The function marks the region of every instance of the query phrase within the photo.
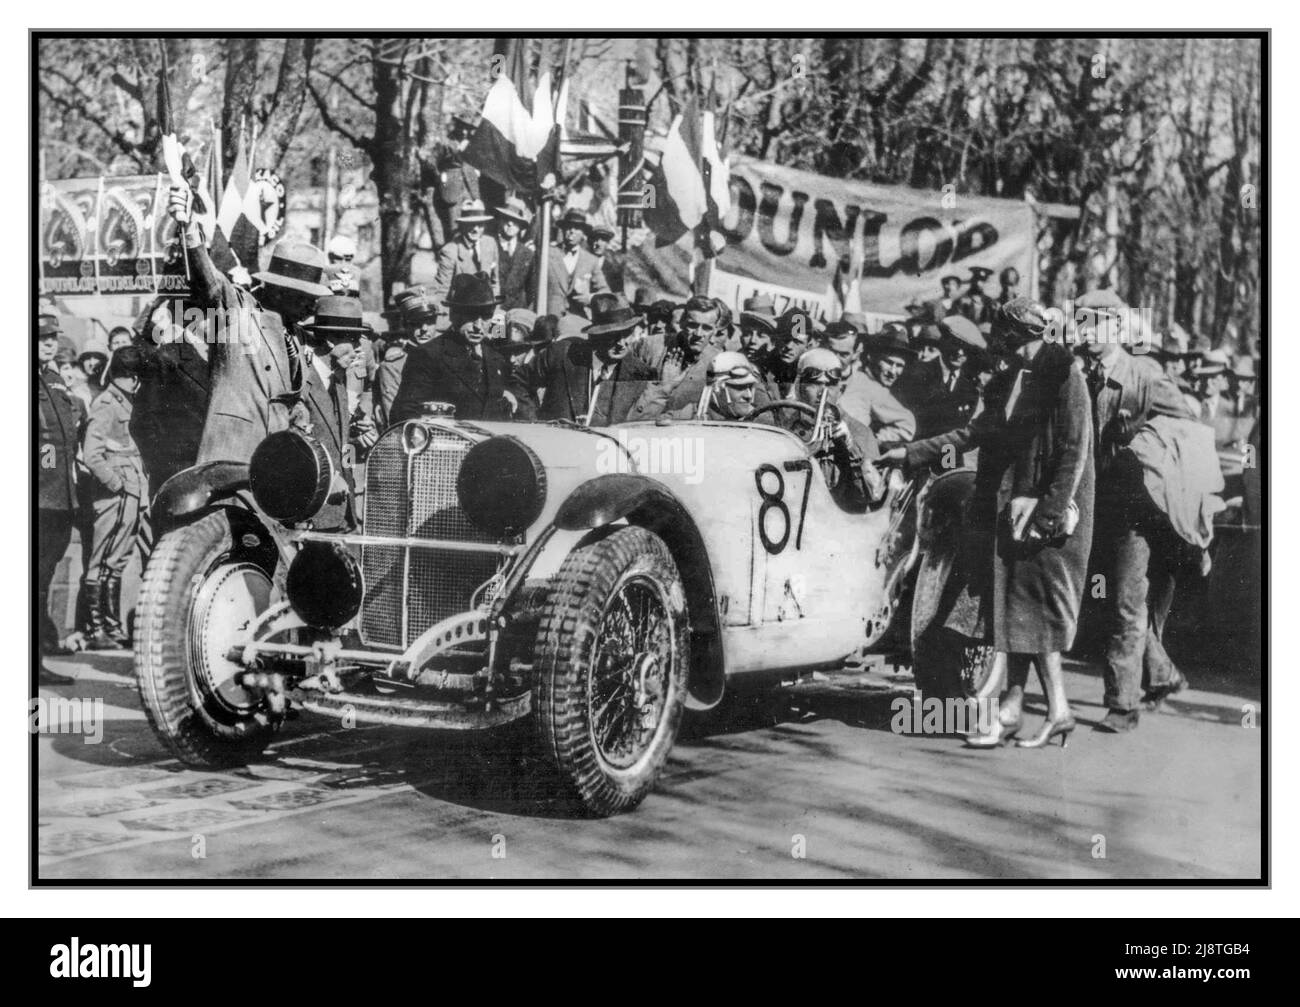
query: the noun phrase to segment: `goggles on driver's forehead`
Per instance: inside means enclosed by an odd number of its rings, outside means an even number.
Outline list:
[[[800,372],[799,379],[802,384],[821,384],[826,385],[837,384],[843,379],[843,371],[839,368],[827,370],[816,368],[809,368]]]
[[[724,372],[715,372],[712,376],[714,381],[724,381],[730,384],[741,382],[748,384],[756,382],[756,376],[751,368],[744,366],[736,366]]]

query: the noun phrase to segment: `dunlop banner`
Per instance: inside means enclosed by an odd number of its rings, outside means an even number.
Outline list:
[[[40,222],[39,271],[41,293],[56,295],[137,293],[184,293],[187,289],[177,227],[165,213],[166,189],[162,175],[51,180],[41,183],[39,205]]]
[[[776,288],[806,292],[808,300],[837,309],[857,273],[860,277],[860,311],[898,317],[912,299],[929,300],[942,296],[940,277],[952,273],[966,280],[971,266],[985,266],[996,272],[1011,265],[1021,273],[1023,289],[1030,289],[1035,238],[1034,210],[1023,202],[836,179],[733,155],[730,180],[731,208],[722,224],[728,244],[715,261],[715,269],[756,282],[755,289]],[[647,282],[677,297],[688,291],[687,252],[678,246],[654,249],[651,239],[628,255],[632,282]],[[996,296],[996,278],[985,291]]]

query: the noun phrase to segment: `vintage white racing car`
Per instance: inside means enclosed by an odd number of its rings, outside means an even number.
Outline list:
[[[313,529],[338,480],[321,445],[295,431],[275,434],[262,443],[249,466],[210,462],[173,476],[154,503],[164,530],[145,573],[137,610],[135,663],[144,706],[157,735],[185,762],[206,767],[248,761],[266,746],[290,708],[373,723],[476,730],[531,717],[541,750],[589,814],[609,814],[632,808],[646,796],[669,755],[686,708],[711,709],[739,682],[780,681],[872,651],[916,652],[918,681],[929,694],[971,693],[987,676],[990,648],[942,625],[971,472],[950,472],[919,487],[908,482],[878,508],[851,514],[835,503],[811,446],[781,427],[745,422],[663,421],[593,429],[567,424],[466,422],[433,411],[386,430],[368,457],[362,530],[345,535]]]

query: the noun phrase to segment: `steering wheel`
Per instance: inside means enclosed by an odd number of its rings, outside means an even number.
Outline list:
[[[814,407],[799,400],[777,400],[766,404],[754,410],[744,419],[750,423],[763,413],[775,411],[779,409],[791,409],[804,414],[815,420],[818,410]],[[839,410],[833,405],[828,403],[823,414],[824,423],[834,426],[840,421]],[[811,426],[805,433],[793,432],[808,446],[814,445],[818,440],[818,430]]]

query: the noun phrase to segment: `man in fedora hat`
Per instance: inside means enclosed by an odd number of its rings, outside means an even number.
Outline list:
[[[496,235],[499,263],[499,285],[502,309],[508,310],[533,307],[535,303],[528,280],[534,264],[535,249],[526,232],[532,221],[532,215],[522,200],[512,195],[503,204],[492,211],[496,217]]]
[[[392,407],[401,384],[403,372],[411,352],[438,336],[435,327],[439,309],[424,286],[414,286],[394,294],[391,316],[395,319],[394,338],[385,345],[383,358],[376,371],[373,392],[374,419],[379,430],[383,430],[392,424]]]
[[[879,450],[886,450],[893,446],[912,440],[916,432],[916,420],[912,412],[902,405],[892,391],[907,366],[915,357],[915,352],[901,331],[894,329],[868,340],[866,346],[866,367],[845,375],[847,381],[838,402],[841,412],[872,432]]]
[[[459,275],[484,275],[495,295],[499,292],[499,256],[496,240],[486,234],[486,225],[493,220],[480,200],[468,200],[461,204],[456,237],[441,248],[438,254],[438,265],[432,291],[435,301],[443,302],[446,298],[454,278]]]
[[[331,295],[324,281],[328,264],[324,253],[310,244],[288,240],[275,244],[268,269],[253,276],[260,284],[252,293],[237,286],[215,267],[192,212],[193,191],[186,184],[170,188],[168,211],[182,226],[191,276],[191,303],[200,308],[217,312],[206,333],[210,382],[207,411],[197,462],[217,460],[247,462],[258,445],[268,434],[289,428],[289,413],[302,387],[300,347],[292,329],[312,313],[318,298]]]
[[[586,317],[591,298],[598,293],[609,293],[610,289],[595,257],[584,246],[584,240],[591,231],[584,214],[576,208],[569,208],[556,224],[561,243],[546,250],[548,258],[546,304],[546,312],[561,317],[567,312]]]
[[[508,387],[510,368],[508,362],[495,350],[484,344],[497,304],[491,285],[483,276],[463,273],[453,278],[446,300],[450,318],[449,328],[444,335],[410,350],[399,389],[391,407],[390,422],[395,423],[422,415],[424,403],[435,401],[454,405],[456,418],[471,420],[509,420],[518,404]]]
[[[772,351],[772,340],[777,328],[777,319],[771,297],[763,293],[743,300],[740,315],[740,350],[751,363],[762,372],[768,368],[770,355]]]
[[[325,448],[333,463],[335,473],[343,481],[335,487],[334,499],[312,520],[317,530],[346,530],[355,524],[352,506],[352,454],[350,441],[363,448],[371,447],[377,438],[375,424],[363,412],[350,410],[348,394],[349,374],[359,359],[361,343],[373,330],[364,320],[360,300],[344,295],[331,295],[319,299],[312,317],[301,323],[300,328],[304,334],[302,404],[305,408],[296,412],[293,419],[293,427],[316,438]]]
[[[520,418],[544,420],[564,419],[592,426],[604,426],[624,421],[656,375],[643,361],[629,354],[629,345],[642,320],[620,295],[605,295],[592,299],[592,323],[584,328],[585,338],[559,339],[540,351],[532,361],[517,370],[512,383],[519,401]]]
[[[78,506],[75,469],[80,411],[53,364],[59,349],[59,325],[48,321],[39,321],[36,334],[36,395],[38,434],[36,459],[38,500],[37,521],[37,595],[34,600],[37,616],[38,683],[42,685],[63,685],[72,683],[72,678],[53,672],[44,665],[44,655],[60,650],[60,631],[49,614],[49,590],[58,565],[68,548]]]

